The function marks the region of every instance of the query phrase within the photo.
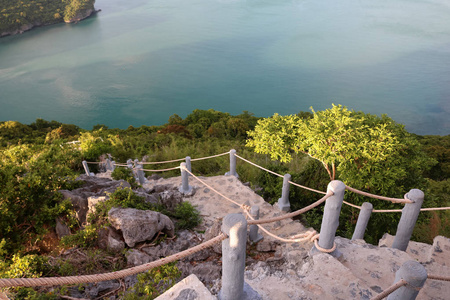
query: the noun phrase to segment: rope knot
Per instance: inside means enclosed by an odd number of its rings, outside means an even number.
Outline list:
[[[316,248],[318,250],[321,252],[326,253],[331,253],[336,250],[337,246],[335,242],[333,242],[333,247],[329,249],[327,249],[323,248],[318,245],[318,240],[320,236],[320,234],[317,234],[317,232],[315,232],[316,234],[311,237],[311,241],[313,241]]]

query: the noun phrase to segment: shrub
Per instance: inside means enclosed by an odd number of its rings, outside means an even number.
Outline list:
[[[138,282],[124,294],[124,300],[134,300],[143,299],[150,300],[154,299],[163,293],[174,285],[181,276],[181,272],[176,265],[176,261],[157,268],[152,269],[148,271],[137,276]]]
[[[178,205],[175,208],[173,215],[177,220],[176,225],[177,229],[189,229],[193,228],[197,226],[201,223],[201,219],[199,211],[195,209],[195,208],[191,203],[187,202],[183,202]]]
[[[139,187],[140,186],[137,182],[133,175],[133,174],[132,170],[128,168],[118,167],[116,168],[115,168],[111,175],[114,180],[124,180],[128,182],[131,186],[134,189]]]

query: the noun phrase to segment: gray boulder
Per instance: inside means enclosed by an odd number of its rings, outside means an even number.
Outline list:
[[[129,208],[112,208],[108,213],[108,217],[109,221],[114,228],[121,231],[126,244],[130,247],[134,247],[136,243],[143,242],[152,239],[160,230],[171,238],[174,234],[174,224],[168,217],[158,212],[146,210],[147,211]]]
[[[76,217],[81,224],[84,224],[86,221],[86,217],[88,209],[88,202],[87,198],[82,195],[81,194],[76,192],[76,190],[73,191],[63,190],[58,191],[62,194],[64,199],[68,199],[71,202],[76,213]]]
[[[131,249],[127,251],[126,255],[127,261],[127,265],[130,266],[136,266],[148,263],[149,262],[153,261],[153,259],[148,255],[138,250],[134,249]]]
[[[56,228],[55,228],[58,238],[60,239],[65,236],[70,235],[70,230],[69,228],[60,217],[57,217],[56,220]]]
[[[159,194],[159,198],[162,205],[168,209],[171,210],[175,209],[175,207],[179,205],[183,200],[183,195],[177,190],[166,190],[160,193]]]

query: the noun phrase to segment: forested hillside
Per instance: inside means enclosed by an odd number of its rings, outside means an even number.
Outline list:
[[[74,19],[78,13],[91,9],[93,11],[95,0],[18,0],[0,0],[0,36],[24,31],[36,26],[52,24],[65,21],[68,22]]]

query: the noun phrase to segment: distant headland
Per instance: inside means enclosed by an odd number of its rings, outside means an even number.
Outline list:
[[[1,5],[0,18],[0,37],[11,35],[20,34],[33,28],[62,22],[71,23],[75,23],[84,19],[99,11],[94,8],[95,0],[48,0],[45,6],[40,2],[33,0],[24,0],[19,2],[14,0],[0,0]]]

